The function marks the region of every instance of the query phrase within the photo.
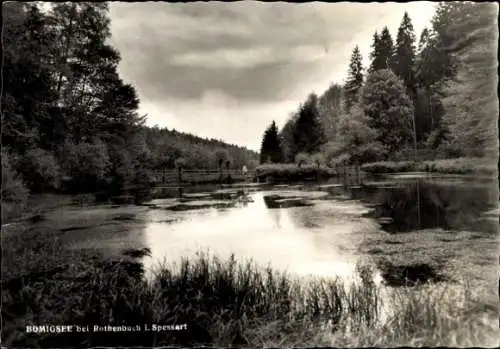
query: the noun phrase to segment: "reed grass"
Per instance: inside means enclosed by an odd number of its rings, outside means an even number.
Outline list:
[[[475,320],[466,313],[467,300],[459,301],[459,297],[470,297],[470,286],[463,295],[447,290],[445,286],[430,285],[424,286],[434,290],[441,286],[441,292],[417,292],[404,288],[395,290],[387,300],[381,295],[382,290],[373,280],[373,271],[370,266],[358,266],[355,283],[347,283],[340,279],[315,278],[308,281],[268,267],[262,267],[251,261],[238,261],[234,255],[225,260],[200,252],[195,258],[186,258],[176,265],[160,264],[147,278],[140,263],[133,259],[105,260],[95,254],[76,260],[56,270],[46,270],[41,277],[26,271],[2,281],[2,343],[9,347],[165,346],[170,345],[191,346],[195,345],[259,347],[362,346],[436,345],[451,346],[494,346],[495,335],[499,334],[491,324]],[[143,330],[136,332],[99,332],[43,335],[26,333],[25,324],[82,325],[141,325]],[[186,325],[185,329],[178,331],[145,331],[143,325]]]

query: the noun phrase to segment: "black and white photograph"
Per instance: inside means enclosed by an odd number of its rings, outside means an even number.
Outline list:
[[[285,2],[241,1],[48,2],[8,1],[2,3],[1,44],[1,346],[7,348],[82,348],[111,347],[159,348],[214,347],[221,348],[500,347],[500,164],[498,75],[499,7],[497,2],[448,1],[444,2]]]

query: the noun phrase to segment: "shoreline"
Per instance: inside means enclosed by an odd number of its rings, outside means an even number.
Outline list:
[[[446,159],[422,161],[383,161],[366,163],[361,166],[361,170],[367,173],[375,175],[384,174],[389,174],[393,175],[398,174],[432,174],[451,177],[454,176],[471,177],[493,179],[498,179],[498,175],[497,160],[482,158],[458,158],[454,159]]]

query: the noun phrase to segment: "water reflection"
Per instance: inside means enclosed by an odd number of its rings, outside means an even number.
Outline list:
[[[411,183],[400,184],[393,187],[377,188],[374,195],[373,191],[374,187],[367,186],[365,190],[371,191],[371,195],[366,195],[363,200],[375,203],[375,210],[368,215],[380,221],[383,230],[391,233],[406,232],[423,229],[438,228],[449,230],[465,230],[478,231],[491,234],[497,234],[498,224],[492,220],[482,219],[483,213],[496,207],[498,203],[496,192],[491,185],[478,184],[436,183],[420,181],[415,181]]]
[[[210,251],[224,258],[234,253],[237,258],[252,259],[260,265],[271,263],[273,267],[301,275],[340,276],[348,280],[352,278],[356,263],[363,258],[379,268],[381,275],[388,285],[397,286],[407,279],[418,281],[441,280],[441,274],[464,274],[464,268],[477,276],[482,265],[487,265],[491,258],[490,246],[496,245],[492,235],[497,235],[499,219],[498,192],[494,183],[490,185],[473,182],[432,181],[405,178],[373,182],[358,186],[347,186],[337,183],[315,184],[299,187],[285,186],[252,192],[251,188],[202,188],[186,188],[179,199],[175,192],[168,198],[153,200],[142,206],[127,206],[66,210],[63,217],[53,217],[45,222],[64,233],[62,237],[75,248],[97,248],[121,254],[123,250],[149,248],[152,256],[143,258],[145,268],[149,269],[165,258],[170,262],[178,262],[183,257],[194,257],[198,251]]]
[[[266,265],[270,263],[275,267],[299,274],[310,274],[324,276],[333,276],[338,275],[348,278],[352,277],[357,257],[343,252],[335,242],[336,235],[339,241],[347,241],[341,237],[359,229],[359,222],[346,220],[332,229],[332,225],[313,229],[298,218],[301,214],[306,216],[311,207],[278,208],[269,209],[265,198],[269,193],[259,192],[251,194],[253,201],[246,206],[241,206],[223,211],[214,209],[192,212],[186,212],[183,220],[174,224],[148,223],[145,234],[147,245],[151,248],[152,258],[145,259],[146,268],[155,267],[164,257],[170,262],[178,261],[183,257],[192,257],[200,250],[215,253],[224,258],[233,253],[240,259],[252,259],[260,265]],[[161,212],[156,211],[156,220]],[[315,234],[324,236],[320,240]]]

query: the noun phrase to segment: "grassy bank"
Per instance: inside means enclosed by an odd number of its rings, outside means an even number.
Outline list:
[[[393,311],[384,318],[380,312],[382,301],[381,293],[372,280],[370,268],[361,266],[358,271],[359,284],[352,286],[339,280],[317,279],[306,283],[270,268],[261,268],[255,264],[236,261],[234,257],[224,260],[201,254],[195,259],[182,261],[178,266],[160,265],[151,280],[145,281],[142,268],[131,251],[114,260],[106,259],[94,251],[76,250],[64,250],[51,231],[38,231],[34,236],[27,230],[24,236],[13,235],[2,239],[4,249],[2,291],[3,344],[9,347],[129,346],[196,345],[261,347],[318,346],[401,346],[405,345],[494,346],[498,333],[491,325],[485,324],[471,316],[466,287],[462,293],[435,286],[428,286],[419,296],[413,292],[400,290],[389,298],[389,306]],[[24,329],[26,324],[81,325],[141,326],[142,331],[57,334],[28,334]],[[143,325],[187,325],[178,331],[145,331]]]
[[[448,174],[454,174],[467,175],[472,174],[486,176],[496,176],[497,172],[497,162],[491,159],[479,158],[457,158],[455,159],[448,159],[418,162],[412,161],[386,161],[363,164],[361,168],[364,171],[375,174],[386,173],[415,172],[426,172]]]
[[[257,167],[255,172],[255,176],[258,181],[265,181],[267,180],[273,182],[291,181],[314,180],[327,178],[337,175],[334,169],[322,166],[320,167],[312,165],[306,165],[300,166],[293,164],[265,164]]]

